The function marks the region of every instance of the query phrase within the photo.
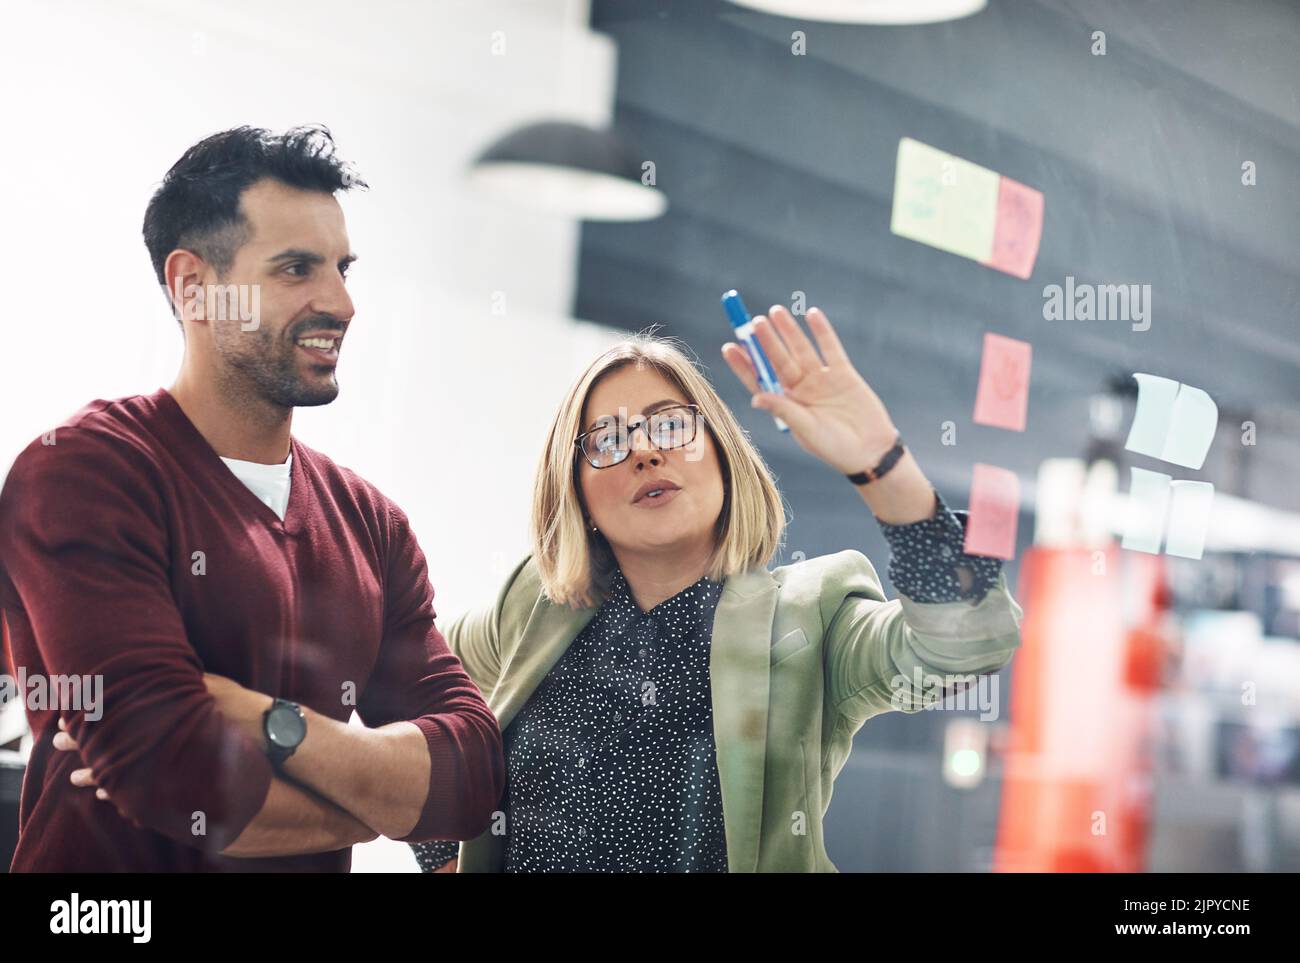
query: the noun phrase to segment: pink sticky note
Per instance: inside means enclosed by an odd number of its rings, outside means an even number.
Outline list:
[[[1040,191],[1002,175],[999,185],[992,254],[985,265],[1027,280],[1032,273],[1040,244],[1044,211],[1044,198]]]
[[[975,423],[1017,431],[1025,431],[1032,350],[1030,343],[985,332],[978,388],[973,417]]]
[[[1009,560],[1014,558],[1020,496],[1019,480],[1014,472],[995,466],[978,463],[974,465],[964,546],[964,551],[969,554],[995,557]]]

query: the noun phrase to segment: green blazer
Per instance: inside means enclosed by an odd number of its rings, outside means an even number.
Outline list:
[[[833,782],[848,758],[854,733],[872,716],[891,710],[921,711],[923,695],[912,685],[917,676],[989,673],[1008,663],[1019,644],[1021,609],[1007,591],[1004,574],[981,602],[917,604],[904,597],[887,602],[872,564],[858,551],[843,551],[770,570],[756,569],[728,577],[715,612],[709,672],[729,871],[837,871],[823,847],[822,820],[830,801]],[[505,729],[597,611],[554,605],[544,596],[535,564],[530,555],[512,572],[492,607],[463,616],[450,627],[447,641]],[[460,846],[458,872],[499,872],[504,868],[505,822],[499,814],[490,830]]]

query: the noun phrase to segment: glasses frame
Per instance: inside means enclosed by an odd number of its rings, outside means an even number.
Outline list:
[[[627,448],[622,458],[608,465],[596,465],[586,451],[583,442],[586,437],[600,430],[604,430],[604,426],[591,429],[578,435],[574,442],[577,451],[593,469],[600,470],[615,467],[625,462],[632,453],[632,440],[634,432],[641,429],[653,451],[677,450],[688,446],[693,443],[698,435],[699,422],[705,418],[696,404],[674,403],[646,412],[642,420],[627,426]],[[678,408],[690,409],[694,418],[692,437],[680,444],[664,447],[656,444],[647,427],[654,416]]]

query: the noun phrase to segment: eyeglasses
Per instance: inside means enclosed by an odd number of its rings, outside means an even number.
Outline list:
[[[696,436],[698,420],[703,417],[695,404],[665,407],[649,413],[642,422],[629,426],[609,416],[600,421],[607,422],[579,435],[575,440],[575,444],[592,467],[598,469],[611,467],[625,461],[631,452],[633,432],[640,429],[644,432],[650,445],[657,450],[670,450],[691,444]]]

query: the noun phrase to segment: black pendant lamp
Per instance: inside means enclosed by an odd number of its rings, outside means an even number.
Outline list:
[[[652,219],[661,215],[668,206],[664,192],[642,182],[642,160],[612,131],[569,122],[547,121],[519,128],[492,144],[474,161],[468,176],[472,185],[506,200],[555,214],[588,220],[629,221]]]

